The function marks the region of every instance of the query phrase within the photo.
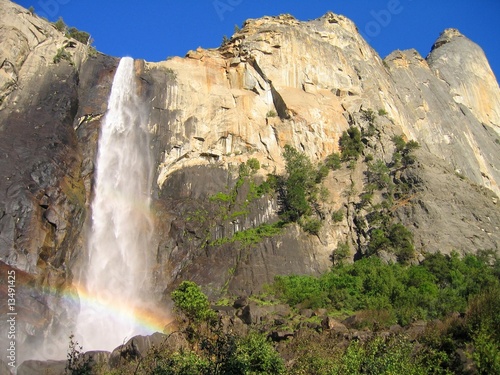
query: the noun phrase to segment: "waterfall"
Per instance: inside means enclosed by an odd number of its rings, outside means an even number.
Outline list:
[[[92,206],[92,226],[88,241],[88,260],[80,288],[80,313],[78,317],[75,335],[80,344],[87,350],[112,350],[134,335],[153,333],[141,323],[139,317],[144,310],[149,288],[149,278],[148,255],[153,227],[150,215],[150,195],[152,163],[150,154],[149,137],[144,106],[137,93],[133,58],[122,58],[116,71],[108,104],[108,110],[103,121],[98,147],[94,195]]]

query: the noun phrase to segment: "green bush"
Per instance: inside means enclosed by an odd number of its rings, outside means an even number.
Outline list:
[[[62,47],[58,49],[56,54],[53,59],[53,62],[56,64],[63,60],[65,60],[71,63],[72,63],[71,56],[72,55],[68,52],[66,50],[64,47]]]
[[[60,18],[55,22],[54,21],[53,25],[58,31],[62,32],[66,32],[67,27],[62,17],[58,17]]]
[[[254,172],[258,171],[261,167],[260,162],[255,158],[251,158],[247,160],[246,164],[252,172]]]
[[[354,127],[350,127],[348,130],[343,132],[339,140],[339,144],[341,151],[341,160],[344,161],[357,160],[361,154],[364,148],[364,146],[361,140],[361,133],[358,128]]]
[[[301,225],[304,231],[313,235],[318,235],[320,230],[322,226],[322,221],[318,219],[314,218],[305,218],[301,224]]]
[[[281,179],[281,183],[279,187],[279,198],[282,218],[287,222],[298,222],[302,216],[309,216],[312,212],[311,203],[316,201],[318,190],[316,180],[317,174],[313,165],[307,156],[286,144],[284,153],[286,176]]]
[[[342,222],[344,218],[344,214],[342,209],[340,209],[335,211],[334,211],[331,216],[333,222],[336,223]]]
[[[332,153],[326,158],[325,165],[329,168],[333,170],[337,170],[341,168],[341,156],[337,153]]]
[[[371,109],[365,109],[367,110],[361,109],[361,115],[362,119],[370,123],[370,124],[374,124],[376,116],[375,112]]]
[[[278,352],[274,348],[264,335],[253,332],[248,335],[238,340],[235,352],[224,365],[221,374],[250,374],[254,375],[263,374],[277,375],[286,373],[284,363]]]
[[[341,375],[376,374],[394,374],[417,375],[425,375],[433,373],[441,373],[440,371],[434,372],[437,363],[433,361],[429,363],[428,359],[422,351],[416,348],[410,340],[403,336],[390,336],[385,338],[379,337],[375,337],[364,343],[355,341],[350,344],[332,373]]]
[[[190,320],[194,322],[207,321],[213,319],[215,316],[215,312],[210,309],[210,305],[207,296],[203,293],[198,285],[191,281],[183,281],[178,287],[178,288],[171,293],[171,297],[177,309],[186,315]]]
[[[378,159],[375,163],[368,163],[367,178],[369,184],[374,184],[377,189],[381,190],[385,188],[389,188],[392,184],[392,182],[390,174],[390,170],[387,166],[384,161]]]
[[[493,335],[500,335],[499,329],[500,303],[499,281],[494,272],[494,268],[475,256],[468,256],[462,259],[453,256],[429,255],[421,265],[404,266],[400,264],[383,264],[378,257],[367,257],[350,264],[335,261],[332,270],[318,278],[310,276],[276,276],[272,289],[278,298],[292,306],[301,305],[320,307],[349,312],[369,309],[374,310],[387,310],[393,312],[400,324],[406,324],[416,319],[428,319],[441,318],[453,312],[466,312],[468,299],[488,289],[491,294],[470,301],[466,319],[471,332],[476,332],[485,321],[489,330]],[[332,257],[334,261],[335,251]]]

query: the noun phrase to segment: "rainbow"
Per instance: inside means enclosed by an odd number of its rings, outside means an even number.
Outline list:
[[[62,298],[72,303],[81,305],[86,304],[99,310],[105,311],[108,316],[119,316],[131,321],[142,330],[151,334],[155,332],[164,332],[166,326],[173,320],[166,311],[162,311],[158,308],[138,307],[124,301],[120,299],[120,296],[106,296],[106,299],[101,295],[94,295],[88,292],[86,288],[82,285],[77,283],[73,283],[72,288],[65,290],[62,294]]]

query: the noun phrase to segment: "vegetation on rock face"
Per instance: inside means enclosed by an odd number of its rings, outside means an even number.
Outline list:
[[[361,133],[357,127],[352,126],[348,130],[343,132],[339,140],[339,145],[341,149],[341,157],[342,161],[356,160],[361,154],[363,150],[364,146],[361,140]]]
[[[208,299],[194,282],[183,282],[172,294],[176,309],[191,317],[190,323],[179,328],[185,340],[181,346],[152,347],[144,357],[109,372],[92,372],[98,374],[286,374],[294,375],[305,374],[335,375],[339,374],[454,374],[469,373],[467,367],[477,374],[497,374],[500,366],[499,350],[500,346],[500,259],[491,252],[483,251],[476,255],[465,256],[434,254],[428,255],[420,265],[383,264],[377,257],[364,258],[352,264],[335,266],[321,277],[303,276],[278,276],[268,290],[268,299],[278,298],[296,308],[296,312],[286,318],[275,319],[271,329],[263,320],[248,326],[248,330],[234,330],[231,321],[239,319],[240,313],[216,316],[208,306]],[[351,316],[343,323],[338,323],[340,331],[328,327],[294,322],[297,312],[312,307],[328,321],[329,316]],[[271,341],[276,335],[270,331],[284,327],[295,332],[284,340]]]
[[[453,312],[465,312],[470,298],[484,290],[500,290],[500,281],[493,268],[478,256],[469,255],[460,260],[458,253],[450,256],[435,254],[427,256],[421,265],[405,266],[397,263],[385,264],[377,257],[364,258],[351,264],[340,264],[333,267],[331,271],[319,277],[307,276],[277,276],[271,289],[282,302],[303,308],[327,308],[332,311],[348,314],[354,311],[366,310],[371,311],[384,310],[388,312],[385,322],[379,322],[382,327],[397,323],[404,325],[418,319],[429,319],[442,318]],[[492,295],[486,294],[470,303],[469,312],[482,322],[490,322],[486,315],[500,309],[500,303],[490,307],[486,301],[494,301]],[[481,326],[470,318],[469,323],[476,331]],[[491,326],[499,323],[495,316],[491,322]],[[496,330],[497,334],[496,338],[500,340],[500,331]]]
[[[196,283],[189,281],[183,281],[175,291],[171,295],[177,309],[181,312],[186,315],[186,317],[194,322],[206,321],[214,318],[214,312],[210,309],[210,305],[207,297]]]
[[[94,373],[93,368],[93,362],[91,357],[86,357],[83,351],[83,347],[76,341],[73,334],[68,338],[70,339],[65,370],[65,375],[90,375]]]

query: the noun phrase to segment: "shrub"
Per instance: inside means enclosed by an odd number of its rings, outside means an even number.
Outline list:
[[[342,209],[340,209],[338,210],[333,212],[331,216],[333,222],[338,223],[344,220],[344,214]]]
[[[325,165],[321,165],[318,169],[316,173],[315,182],[318,184],[322,182],[328,175],[329,171],[329,168]]]
[[[53,59],[54,64],[58,64],[60,61],[65,60],[71,63],[72,63],[70,53],[66,51],[64,47],[62,47],[58,49],[56,54]]]
[[[58,17],[60,18],[55,22],[54,21],[53,25],[58,31],[62,32],[66,32],[67,27],[62,17]]]
[[[90,45],[92,41],[91,40],[90,34],[84,31],[79,30],[74,27],[70,27],[67,32],[67,36],[72,38],[86,45]]]
[[[70,375],[91,375],[93,362],[91,357],[86,357],[83,351],[83,347],[79,345],[75,339],[72,333],[69,338],[70,339],[65,370],[65,374]]]
[[[171,293],[171,296],[176,308],[183,313],[193,322],[207,321],[213,319],[215,316],[215,312],[210,309],[210,305],[207,297],[196,283],[189,281],[183,281],[176,290]]]
[[[266,117],[271,117],[269,118],[276,117],[277,117],[278,114],[277,113],[275,110],[269,110],[266,115]]]
[[[303,216],[308,216],[312,213],[311,203],[316,201],[317,192],[318,192],[316,180],[317,174],[311,162],[307,156],[290,146],[286,145],[284,153],[285,167],[287,174],[281,181],[279,188],[279,197],[281,208],[281,216],[287,222],[296,222]]]
[[[274,348],[264,335],[252,332],[248,335],[238,340],[235,352],[223,366],[221,373],[226,374],[252,374],[256,375],[261,374],[279,375],[285,373],[285,368],[284,363],[278,352]]]
[[[362,119],[372,124],[374,123],[376,117],[375,112],[371,109],[365,109],[367,110],[362,109],[361,111],[361,115]]]
[[[394,136],[392,139],[396,149],[396,151],[401,153],[404,149],[406,145],[406,143],[403,138],[402,136]]]
[[[388,238],[395,253],[397,257],[399,262],[405,264],[414,257],[413,234],[403,225],[399,223],[392,225],[389,229]]]
[[[258,171],[261,167],[260,162],[255,158],[251,158],[247,160],[246,164],[250,169],[253,173],[254,172]]]
[[[381,116],[387,116],[388,114],[388,112],[384,109],[379,109],[378,111],[378,115]]]
[[[341,168],[341,158],[339,154],[337,153],[332,153],[326,158],[325,165],[329,168],[333,170],[337,170]]]
[[[354,127],[350,127],[348,130],[343,132],[339,140],[339,145],[341,149],[341,160],[343,161],[356,160],[363,151],[364,146],[361,140],[361,134],[358,128]]]
[[[373,184],[380,190],[385,188],[389,188],[391,184],[390,170],[387,166],[384,161],[378,160],[373,163],[369,163],[368,166],[367,175],[368,183]]]
[[[314,218],[308,218],[302,221],[304,222],[300,224],[305,232],[315,235],[318,235],[320,230],[322,226],[322,224],[321,220]]]
[[[339,265],[343,264],[344,260],[349,257],[350,253],[350,248],[348,243],[347,241],[338,244],[336,249],[332,252],[331,258],[333,265]]]

